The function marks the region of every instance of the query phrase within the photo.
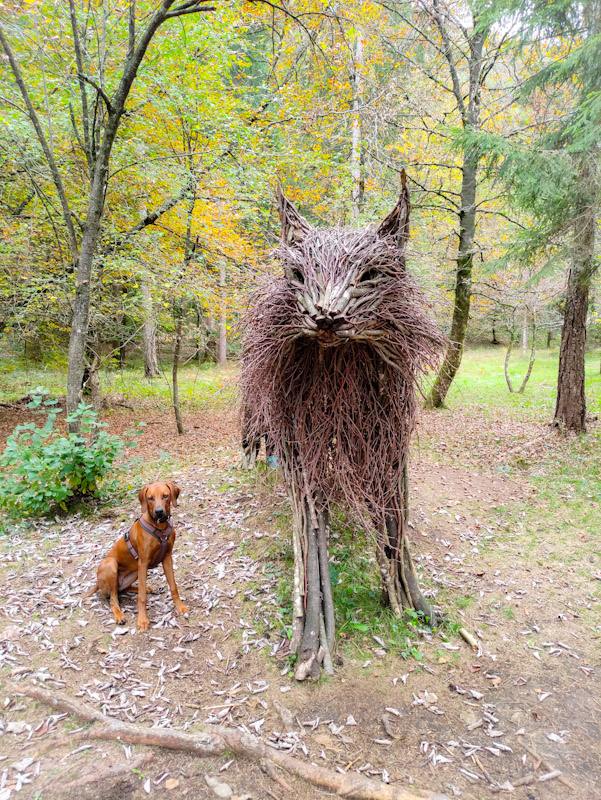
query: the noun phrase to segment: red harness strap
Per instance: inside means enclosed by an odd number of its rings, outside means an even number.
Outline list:
[[[153,569],[163,562],[169,550],[169,541],[173,528],[170,522],[165,529],[161,530],[147,523],[142,517],[137,520],[143,529],[156,538],[160,544],[160,548],[158,553],[152,563],[148,565],[148,569]],[[133,528],[135,524],[125,533],[124,538],[130,553],[136,561],[139,557],[138,551],[131,541],[130,535]]]

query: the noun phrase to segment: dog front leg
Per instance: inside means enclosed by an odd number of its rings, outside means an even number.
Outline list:
[[[180,599],[174,575],[172,556],[170,552],[163,560],[163,570],[170,589],[172,598],[176,609],[179,615],[182,615],[189,612],[189,607],[184,604]]]
[[[138,608],[138,612],[137,629],[141,631],[146,631],[149,626],[149,619],[148,619],[146,606],[147,600],[147,564],[140,559],[138,563],[138,598],[137,602]]]

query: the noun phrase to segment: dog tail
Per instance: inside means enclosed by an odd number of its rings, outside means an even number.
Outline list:
[[[86,599],[92,596],[98,589],[98,584],[96,581],[96,583],[92,589],[91,589],[83,595],[82,594],[82,599]]]

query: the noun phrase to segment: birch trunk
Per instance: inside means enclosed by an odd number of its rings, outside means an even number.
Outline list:
[[[156,377],[160,374],[158,364],[156,338],[156,325],[154,317],[152,298],[149,287],[144,283],[142,286],[143,310],[144,317],[143,334],[144,368],[145,377],[151,378]]]
[[[177,321],[173,361],[172,376],[173,398],[173,404],[177,430],[179,435],[184,435],[185,433],[182,416],[179,395],[178,373],[180,356],[183,324],[183,313],[181,308],[176,309]]]
[[[226,322],[227,318],[226,311],[226,271],[225,264],[222,262],[220,266],[219,278],[220,296],[220,317],[218,331],[218,363],[222,366],[226,364],[227,358],[227,335]]]

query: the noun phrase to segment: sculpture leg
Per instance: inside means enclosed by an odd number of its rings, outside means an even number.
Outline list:
[[[301,492],[297,485],[291,487],[293,514],[294,571],[292,652],[298,654],[295,679],[318,678],[321,666],[330,674],[334,673],[331,654],[335,639],[334,608],[330,578],[328,553],[329,521],[328,508],[323,500]]]
[[[243,437],[242,442],[242,448],[241,469],[253,469],[256,465],[258,455],[260,448],[260,439],[254,439],[250,437],[247,438]]]
[[[388,511],[384,521],[379,524],[377,532],[376,556],[384,588],[385,597],[393,610],[400,618],[406,610],[414,610],[421,613],[431,625],[436,624],[436,617],[430,605],[420,590],[417,574],[411,556],[406,534],[408,513],[408,488],[407,469],[406,464],[403,470],[403,477],[396,500]]]
[[[251,415],[248,408],[243,408],[242,417],[242,429],[241,433],[242,445],[241,469],[251,469],[255,467],[260,448],[261,441],[261,437],[256,437],[252,431],[251,422]]]

